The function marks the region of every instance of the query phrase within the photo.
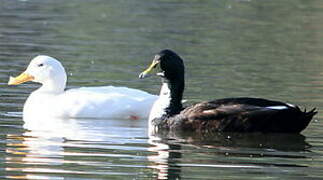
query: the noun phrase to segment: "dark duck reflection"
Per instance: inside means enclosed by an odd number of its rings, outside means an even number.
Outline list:
[[[199,136],[195,133],[188,134],[184,136],[171,133],[166,136],[160,135],[150,135],[148,141],[151,146],[147,149],[154,153],[148,156],[148,160],[152,163],[149,167],[155,169],[154,174],[156,174],[156,179],[185,179],[196,172],[200,172],[201,168],[211,168],[215,170],[209,173],[205,179],[209,179],[209,177],[216,177],[216,169],[215,168],[244,170],[257,169],[261,170],[266,169],[264,173],[268,173],[269,177],[278,168],[286,167],[291,168],[307,167],[307,165],[301,165],[294,159],[308,159],[308,155],[311,145],[305,141],[305,137],[299,134],[281,134],[277,133],[273,134],[253,133],[227,133],[217,133],[207,136]],[[272,158],[283,158],[287,163],[271,161]],[[276,143],[278,138],[281,143]],[[217,176],[221,179],[221,175]]]
[[[173,51],[167,49],[159,52],[155,57],[150,67],[139,75],[140,78],[145,78],[149,73],[155,69],[159,69],[157,75],[161,77],[162,81],[162,85],[159,97],[153,106],[150,113],[149,120],[149,129],[151,133],[155,133],[159,130],[178,131],[186,131],[199,133],[218,132],[252,132],[275,133],[299,133],[306,128],[317,111],[313,108],[310,112],[303,111],[297,106],[286,103],[264,99],[243,97],[239,98],[228,98],[202,102],[191,106],[184,109],[182,105],[182,98],[185,84],[184,77],[184,64],[182,58]]]

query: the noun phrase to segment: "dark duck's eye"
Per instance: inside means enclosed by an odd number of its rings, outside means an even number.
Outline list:
[[[37,67],[41,67],[45,65],[42,63],[37,65],[39,66]]]

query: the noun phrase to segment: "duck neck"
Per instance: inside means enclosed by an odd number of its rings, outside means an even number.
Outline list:
[[[66,78],[60,78],[58,79],[50,79],[43,83],[42,82],[42,86],[39,88],[39,92],[46,93],[51,93],[56,94],[64,92],[66,85]]]
[[[167,81],[165,84],[167,84],[167,86],[165,85],[165,87],[169,88],[169,104],[166,108],[165,111],[168,116],[172,116],[178,114],[179,114],[182,109],[182,99],[184,87],[184,81],[180,81],[176,80],[177,81]]]
[[[182,80],[171,80],[163,79],[162,86],[159,97],[160,98],[156,101],[150,114],[149,120],[151,121],[155,119],[160,119],[164,117],[162,116],[170,117],[174,115],[179,114],[182,109],[182,102],[181,104],[183,94],[184,86],[184,79]]]

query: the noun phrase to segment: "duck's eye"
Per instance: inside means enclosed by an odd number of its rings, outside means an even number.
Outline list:
[[[39,66],[37,67],[41,67],[45,64],[42,63],[37,65]]]

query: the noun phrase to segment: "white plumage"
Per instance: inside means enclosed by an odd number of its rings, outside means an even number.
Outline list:
[[[157,98],[156,96],[140,90],[123,87],[104,86],[100,87],[86,87],[71,89],[65,91],[66,81],[67,79],[65,70],[59,61],[51,57],[42,55],[34,58],[30,63],[26,71],[17,77],[15,78],[10,77],[8,84],[13,85],[19,84],[28,81],[32,81],[42,83],[41,87],[30,94],[24,106],[23,115],[24,119],[30,119],[46,117],[73,118],[147,118],[150,110],[154,102]]]

